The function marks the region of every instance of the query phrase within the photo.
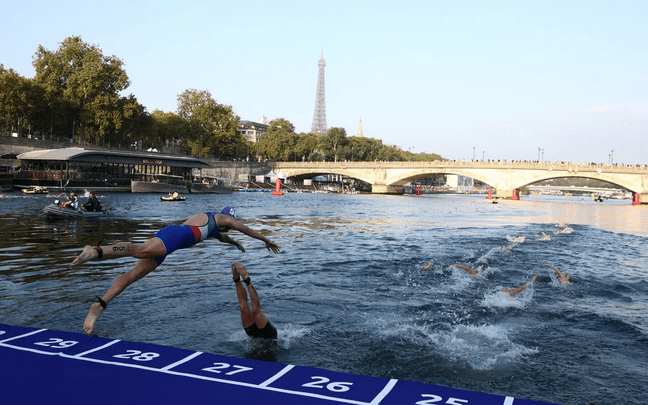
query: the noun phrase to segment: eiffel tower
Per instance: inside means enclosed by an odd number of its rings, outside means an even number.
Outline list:
[[[325,69],[326,63],[323,57],[323,49],[322,52],[322,56],[318,63],[318,79],[314,113],[311,132],[317,134],[325,134],[327,131],[326,108],[325,99]]]

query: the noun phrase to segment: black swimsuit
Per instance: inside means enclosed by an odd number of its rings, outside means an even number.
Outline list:
[[[277,331],[275,327],[268,321],[265,327],[261,329],[254,323],[250,326],[244,329],[248,336],[257,337],[267,339],[277,339]]]

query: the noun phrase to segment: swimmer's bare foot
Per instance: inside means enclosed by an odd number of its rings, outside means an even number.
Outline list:
[[[89,312],[84,322],[83,327],[85,333],[89,335],[93,333],[94,327],[97,320],[103,311],[104,309],[99,302],[96,302],[91,305]]]
[[[80,265],[88,261],[93,260],[98,258],[100,252],[96,248],[92,246],[86,245],[83,251],[68,267],[72,268],[75,266]]]
[[[244,265],[241,263],[235,263],[232,265],[233,269],[236,264],[236,269],[238,273],[244,281],[248,279],[249,279],[249,274],[246,269]]]

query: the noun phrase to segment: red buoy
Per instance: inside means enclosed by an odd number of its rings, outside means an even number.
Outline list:
[[[281,179],[277,178],[276,182],[276,186],[275,190],[270,193],[273,195],[280,196],[284,194],[281,190]]]
[[[512,195],[511,199],[514,200],[518,200],[520,199],[518,195],[517,194],[517,190],[515,189],[513,189]]]
[[[416,195],[420,195],[421,193],[421,188],[422,187],[418,186],[416,188]]]
[[[486,198],[487,199],[493,199],[492,192],[492,188],[489,188],[488,190],[488,194]]]
[[[640,198],[640,197],[639,193],[634,193],[632,205],[641,205]]]

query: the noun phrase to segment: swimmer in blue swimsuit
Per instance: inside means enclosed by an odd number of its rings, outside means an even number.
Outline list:
[[[255,289],[252,284],[248,273],[243,264],[239,263],[232,263],[232,269],[233,279],[235,283],[237,296],[239,304],[242,325],[248,336],[270,340],[277,340],[277,330],[271,323],[261,309],[260,299]],[[248,303],[248,296],[245,288],[242,284],[242,282],[246,284],[249,293],[251,306]]]
[[[96,321],[106,307],[108,303],[132,283],[140,279],[152,271],[163,262],[166,256],[177,250],[190,247],[208,238],[215,238],[222,242],[233,245],[243,252],[246,252],[241,243],[232,239],[225,233],[233,229],[264,242],[268,250],[276,254],[280,251],[280,247],[260,233],[251,229],[237,221],[235,211],[229,207],[225,207],[220,213],[208,212],[195,215],[188,219],[181,225],[170,225],[157,232],[155,236],[141,244],[135,244],[124,242],[104,247],[85,246],[83,251],[70,265],[70,269],[91,260],[99,260],[123,257],[134,257],[139,259],[134,268],[116,279],[106,293],[91,306],[83,326],[85,332],[90,335],[93,331]]]

